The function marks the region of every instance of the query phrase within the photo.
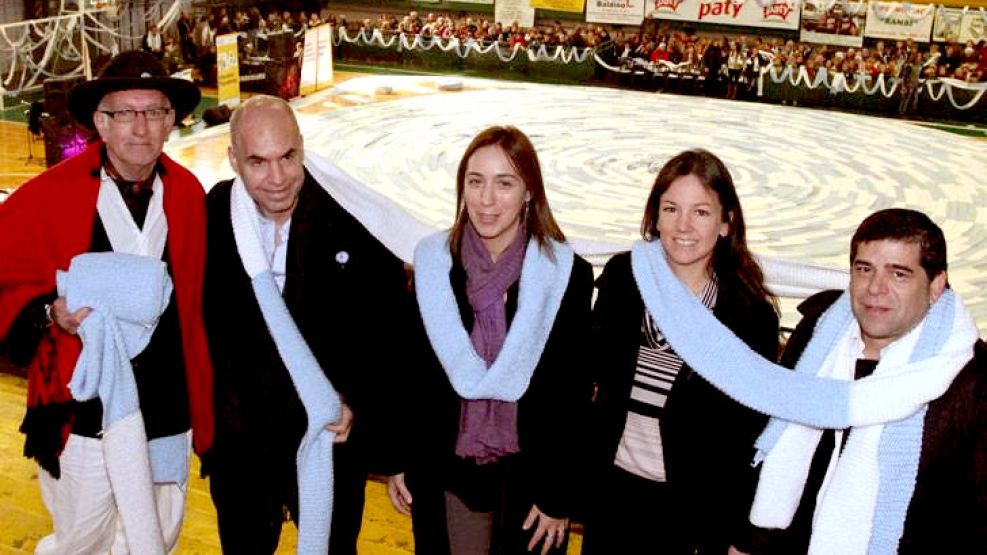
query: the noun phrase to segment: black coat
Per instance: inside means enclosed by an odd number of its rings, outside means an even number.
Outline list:
[[[413,421],[415,433],[405,448],[404,465],[407,483],[413,497],[413,522],[417,552],[431,554],[448,553],[444,498],[444,491],[451,488],[463,497],[485,498],[484,485],[496,484],[498,521],[494,533],[492,552],[519,553],[525,550],[519,545],[527,542],[519,527],[533,504],[551,517],[571,517],[576,496],[580,495],[581,476],[577,446],[581,443],[591,390],[586,357],[592,287],[591,266],[583,258],[576,257],[568,284],[558,284],[566,289],[543,353],[534,371],[528,388],[518,402],[518,437],[520,452],[499,464],[479,466],[455,457],[455,445],[458,434],[461,399],[452,387],[421,327],[418,332],[426,363],[416,374],[413,412],[408,419]],[[466,273],[457,261],[452,269],[450,278],[465,329],[470,330],[473,324],[473,313],[465,293]],[[516,282],[509,290],[506,308],[509,327],[517,308],[518,286]]]
[[[747,543],[747,516],[752,498],[755,477],[751,467],[754,442],[767,421],[766,417],[744,407],[721,393],[685,364],[676,377],[659,421],[668,488],[671,500],[680,508],[681,523],[656,523],[656,545],[682,545],[725,552],[730,544],[743,545]],[[622,253],[610,260],[597,282],[599,293],[593,313],[593,330],[596,359],[594,366],[597,389],[592,420],[591,436],[593,471],[588,481],[599,484],[612,466],[625,425],[641,337],[641,327],[645,308],[632,273],[630,253]],[[778,317],[771,305],[765,301],[748,307],[722,278],[713,314],[751,348],[769,360],[774,360],[778,350]]]
[[[333,386],[355,413],[348,444],[365,455],[372,468],[379,463],[378,451],[383,447],[382,434],[395,420],[395,396],[402,390],[408,362],[407,332],[415,315],[404,265],[307,174],[291,222],[283,296],[291,315]],[[208,251],[204,290],[204,315],[215,374],[216,437],[210,458],[245,462],[241,455],[260,466],[271,465],[271,471],[294,471],[295,454],[306,425],[305,413],[289,375],[269,334],[237,250],[230,220],[231,181],[216,184],[207,197]]]
[[[974,356],[956,377],[944,395],[929,403],[924,422],[924,433],[915,490],[907,511],[903,535],[898,546],[898,554],[987,554],[987,345],[981,340],[975,345]],[[807,490],[792,525],[787,531],[766,532],[759,542],[767,544],[757,552],[778,554],[804,553],[808,545],[816,491]],[[818,318],[840,295],[840,291],[824,291],[807,299],[798,307],[804,316],[790,338],[782,358],[783,365],[794,367],[811,337]]]

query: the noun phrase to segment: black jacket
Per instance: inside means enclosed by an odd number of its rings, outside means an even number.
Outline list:
[[[307,174],[291,222],[283,298],[294,320],[333,386],[353,410],[354,420],[348,443],[365,454],[372,469],[381,470],[377,453],[383,446],[382,435],[395,419],[395,396],[402,390],[408,364],[407,332],[415,315],[404,265]],[[231,181],[216,184],[207,197],[208,235],[204,295],[204,316],[215,374],[216,438],[210,456],[234,461],[244,455],[258,464],[279,466],[293,473],[296,451],[306,425],[305,411],[268,331],[237,250],[230,220]]]
[[[924,421],[924,433],[915,490],[907,511],[903,535],[898,546],[898,554],[987,554],[987,345],[981,339],[975,346],[973,358],[960,372],[944,395],[929,404]],[[788,530],[765,532],[761,540],[765,545],[756,552],[777,554],[804,553],[808,546],[816,491],[806,490],[793,523]],[[811,337],[816,323],[822,314],[840,295],[840,291],[824,291],[807,299],[798,307],[804,316],[789,339],[782,360],[783,365],[794,367]]]
[[[754,441],[766,423],[766,417],[744,407],[721,393],[685,364],[674,382],[659,421],[668,486],[671,497],[680,508],[681,523],[656,524],[656,541],[725,553],[730,544],[742,546],[747,543],[747,515],[753,494],[754,474],[751,468]],[[641,327],[645,308],[632,274],[630,252],[616,255],[607,265],[597,282],[599,292],[593,314],[594,345],[597,359],[594,366],[597,389],[590,433],[594,470],[587,481],[597,484],[612,466],[625,425],[641,336]],[[714,315],[755,351],[773,361],[778,349],[778,316],[767,301],[748,307],[721,277]]]
[[[498,517],[491,552],[520,553],[523,540],[520,527],[533,503],[550,516],[557,518],[572,516],[574,500],[580,493],[578,445],[582,442],[585,418],[591,394],[587,357],[592,281],[591,267],[584,259],[576,257],[568,284],[558,284],[566,289],[543,353],[534,371],[528,388],[518,402],[518,436],[520,452],[501,464],[479,466],[455,457],[455,445],[458,434],[461,399],[451,386],[422,329],[417,332],[427,360],[416,374],[413,412],[409,416],[417,431],[405,449],[404,464],[407,483],[413,497],[413,521],[417,553],[437,554],[448,552],[443,490],[461,488],[479,490],[488,477],[499,485]],[[465,293],[466,273],[457,261],[451,272],[450,279],[465,328],[471,330],[473,323],[473,312]],[[506,307],[509,327],[517,308],[518,286],[516,282],[509,290]]]

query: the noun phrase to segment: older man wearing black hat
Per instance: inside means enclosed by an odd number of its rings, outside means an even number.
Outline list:
[[[146,52],[123,52],[112,59],[98,78],[74,88],[68,99],[70,113],[99,136],[86,150],[23,184],[0,208],[0,342],[5,342],[13,360],[28,369],[28,411],[20,429],[26,434],[25,455],[38,460],[42,497],[53,518],[54,533],[40,540],[35,553],[169,552],[178,540],[184,509],[191,429],[196,452],[204,453],[212,442],[211,369],[202,323],[201,290],[205,258],[204,191],[195,176],[161,152],[174,123],[192,112],[201,95],[192,83],[169,77],[158,60]],[[110,251],[163,261],[174,286],[146,347],[130,360],[146,441],[112,446],[104,429],[109,399],[77,400],[69,386],[84,346],[78,331],[92,310],[87,306],[72,308],[56,291],[56,272],[66,270],[77,254]],[[149,465],[147,480],[114,480],[106,462],[114,449],[126,457],[140,452]],[[125,510],[130,487],[148,492],[147,515]],[[124,289],[130,276],[118,275]]]

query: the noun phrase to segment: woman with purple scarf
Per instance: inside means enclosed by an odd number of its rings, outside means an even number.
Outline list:
[[[396,447],[396,465],[404,471],[390,478],[388,491],[397,510],[412,515],[416,552],[431,554],[476,554],[565,553],[575,496],[578,461],[572,446],[579,445],[592,392],[586,357],[592,287],[591,265],[573,253],[550,212],[537,156],[529,139],[514,127],[492,127],[481,132],[467,148],[457,171],[457,217],[451,230],[423,239],[415,254],[415,288],[423,327],[421,344],[427,348],[424,368],[414,369],[416,386],[409,394],[408,423]]]

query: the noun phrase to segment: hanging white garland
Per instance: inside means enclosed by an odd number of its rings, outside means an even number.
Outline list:
[[[834,74],[832,81],[828,79],[827,71],[817,71],[815,78],[811,83],[806,66],[799,66],[798,72],[788,65],[779,71],[773,65],[762,69],[758,78],[758,96],[763,96],[763,83],[766,74],[776,85],[785,82],[796,88],[801,83],[811,90],[824,85],[834,94],[845,90],[850,93],[855,93],[860,90],[869,97],[879,92],[887,98],[894,97],[902,80],[898,78],[888,78],[883,74],[879,74],[870,87],[866,84],[867,79],[859,77],[851,84],[843,73]],[[938,102],[945,95],[953,107],[959,110],[967,110],[978,104],[987,89],[987,83],[968,83],[954,79],[923,80],[931,101]],[[974,91],[973,98],[962,104],[954,100],[953,89]],[[938,92],[932,87],[936,84],[940,85]]]
[[[987,83],[968,83],[956,79],[948,78],[942,78],[938,80],[941,86],[938,97],[932,99],[937,100],[942,97],[944,91],[951,104],[956,108],[960,110],[966,110],[971,108],[979,102],[985,91],[987,91]],[[967,102],[963,104],[958,104],[953,95],[954,89],[960,89],[970,91],[975,91],[973,97]],[[926,86],[932,98],[931,82],[927,81]]]
[[[385,40],[381,31],[375,29],[372,34],[370,42],[371,44],[375,42],[381,46],[385,48],[390,48],[394,44],[397,39],[397,36],[391,36],[389,40]]]
[[[86,31],[104,32],[116,40],[122,39],[132,41],[143,39],[143,35],[127,35],[119,32],[113,28],[97,19],[94,14],[88,12],[85,14],[87,19],[94,26],[87,26]]]
[[[86,20],[84,23],[86,26],[86,36],[99,32],[105,32],[109,33],[116,38],[135,38],[133,37],[128,37],[116,33],[114,29],[109,26],[90,14],[86,14]]]
[[[689,61],[681,62],[676,64],[666,60],[658,60],[656,63],[660,66],[666,68],[670,71],[675,72],[681,72],[688,69],[692,65]]]
[[[983,89],[976,92],[971,100],[962,105],[958,104],[953,95],[954,87],[947,85],[945,85],[947,95],[950,102],[953,106],[960,110],[966,110],[971,108],[979,102],[984,93]]]
[[[604,60],[596,53],[594,53],[594,59],[597,64],[603,67],[612,72],[621,73],[629,73],[630,70],[624,67],[619,67],[610,65]]]
[[[515,43],[510,49],[510,55],[505,57],[498,45],[496,49],[497,57],[504,63],[509,63],[513,61],[517,55],[524,48],[520,43]]]
[[[938,80],[928,80],[925,82],[925,86],[930,98],[934,101],[938,101],[945,95],[946,87],[945,83]],[[933,90],[933,85],[938,84],[940,85],[938,95]]]
[[[73,77],[84,74],[83,57],[78,45],[84,44],[94,52],[108,50],[103,42],[113,42],[122,36],[114,29],[102,23],[96,16],[107,14],[106,10],[94,10],[89,12],[65,11],[62,15],[22,22],[0,25],[0,53],[5,64],[2,69],[2,88],[4,93],[17,95],[27,90],[37,89],[45,79]],[[160,4],[168,2],[171,7],[166,15],[180,10],[179,0],[158,0]]]
[[[942,79],[927,80],[924,82],[925,88],[931,100],[938,102],[944,95],[956,109],[963,110],[970,109],[978,103],[987,89],[987,83],[968,83],[954,79],[948,78],[940,78]],[[953,89],[960,89],[974,92],[973,97],[966,103],[960,104],[956,101],[953,95]],[[935,85],[939,85],[938,92],[934,89]]]
[[[181,11],[180,0],[173,0],[171,4],[164,12],[156,23],[157,27],[162,33],[166,30],[177,24]],[[160,5],[164,3],[167,0],[158,0],[154,7],[160,10]],[[152,13],[157,10],[148,10],[145,15]]]
[[[352,35],[344,28],[339,28],[334,37],[333,42],[337,47],[343,42],[351,44],[376,45],[389,49],[397,42],[396,50],[430,50],[436,47],[446,53],[451,52],[464,59],[473,54],[486,55],[493,51],[503,63],[511,63],[521,50],[525,51],[530,62],[541,62],[582,63],[592,55],[597,58],[594,49],[557,46],[549,52],[549,48],[544,45],[537,47],[525,47],[519,44],[505,47],[495,40],[487,44],[471,39],[462,41],[455,37],[446,39],[416,35],[411,38],[405,33],[395,34],[386,39],[378,28],[368,34],[367,29],[362,28]]]
[[[785,66],[780,72],[772,65],[768,65],[761,70],[758,80],[763,81],[764,74],[769,76],[774,83],[779,84],[787,81],[793,87],[798,87],[801,82],[812,91],[820,86],[832,88],[828,81],[828,76],[826,71],[817,71],[814,78],[810,77],[806,66],[799,66],[797,70],[791,66]],[[762,94],[763,87],[759,84],[759,95]]]
[[[86,41],[89,48],[102,54],[106,54],[115,55],[117,48],[118,50],[117,44],[114,40],[112,46],[107,46],[98,41],[95,37],[95,34],[86,32],[84,35]]]
[[[886,79],[884,74],[878,74],[877,78],[873,79],[874,83],[872,87],[868,88],[867,82],[871,80],[870,76],[864,73],[856,73],[852,85],[844,73],[838,73],[834,75],[833,81],[830,85],[831,92],[835,93],[844,90],[850,93],[854,93],[862,89],[866,95],[871,96],[875,94],[879,91],[887,98],[891,98],[895,93],[901,80],[898,78]],[[890,90],[887,89],[887,81],[891,81]]]

